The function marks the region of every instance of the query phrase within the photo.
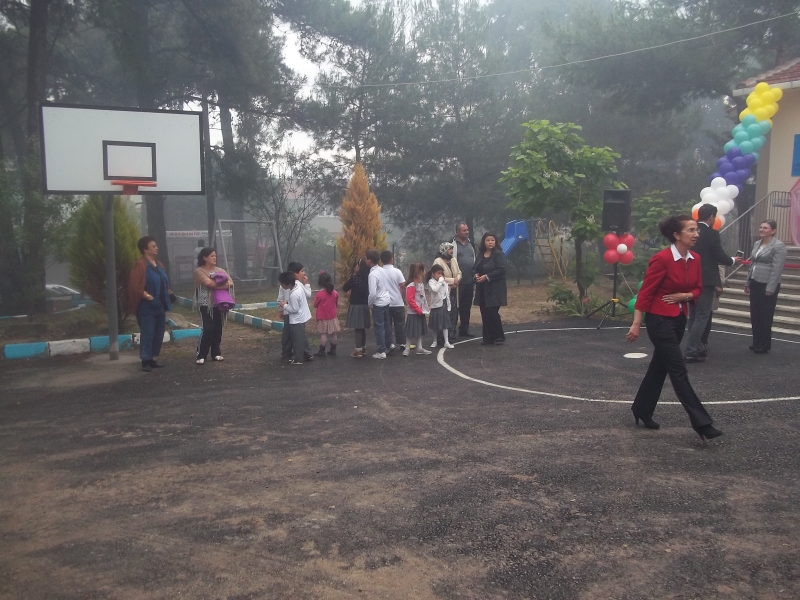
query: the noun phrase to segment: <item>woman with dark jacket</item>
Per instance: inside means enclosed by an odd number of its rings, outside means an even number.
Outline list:
[[[498,245],[496,235],[492,232],[485,232],[482,238],[478,250],[478,255],[474,266],[475,294],[474,304],[480,307],[483,325],[483,345],[501,344],[505,341],[505,337],[499,312],[500,306],[507,306],[506,265],[506,257]]]
[[[777,223],[772,220],[761,222],[759,229],[760,240],[755,242],[750,258],[751,263],[744,290],[750,297],[750,309],[753,344],[748,348],[757,354],[765,354],[770,351],[773,320],[780,288],[781,277],[787,255],[786,245],[774,237],[777,229]]]
[[[140,330],[139,352],[143,371],[149,372],[154,368],[163,367],[155,359],[159,356],[166,325],[166,312],[171,310],[171,302],[176,299],[169,286],[168,277],[163,265],[157,260],[158,250],[154,237],[146,236],[138,239],[137,246],[143,257],[132,266],[129,283],[128,313],[135,314]]]
[[[703,439],[719,437],[723,433],[713,427],[712,420],[690,384],[685,360],[680,345],[685,329],[690,302],[695,302],[702,292],[700,256],[690,250],[699,237],[697,222],[688,215],[667,217],[658,227],[671,246],[654,255],[650,260],[635,306],[633,323],[625,337],[631,342],[638,340],[643,314],[648,335],[654,346],[651,362],[631,407],[636,424],[641,420],[647,429],[659,429],[659,424],[652,417],[668,374],[676,395],[689,416],[692,427]]]

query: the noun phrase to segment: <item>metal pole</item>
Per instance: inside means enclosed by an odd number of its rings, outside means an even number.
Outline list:
[[[119,359],[118,328],[117,291],[115,252],[115,238],[113,208],[114,195],[103,194],[104,206],[104,233],[106,277],[106,295],[109,343],[109,357],[111,361]]]
[[[333,250],[333,282],[335,288],[337,284],[337,271],[336,267],[337,255],[337,246],[334,239]]]
[[[615,262],[614,265],[613,288],[612,297],[613,302],[612,303],[612,309],[611,311],[612,317],[616,316],[617,294],[617,290],[618,262]]]
[[[529,242],[530,264],[530,270],[531,284],[534,285],[534,271],[535,261],[534,263],[535,253],[534,251],[537,232],[536,223],[534,219],[530,219]]]

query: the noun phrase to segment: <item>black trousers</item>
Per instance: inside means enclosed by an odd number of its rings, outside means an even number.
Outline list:
[[[293,353],[293,349],[292,338],[289,325],[289,316],[284,314],[283,320],[284,326],[282,332],[281,339],[282,359],[288,359],[292,357]]]
[[[473,304],[474,294],[474,283],[459,284],[458,288],[458,331],[461,336],[468,332],[470,321],[470,312]],[[453,320],[454,325],[457,321]]]
[[[210,348],[212,358],[221,355],[221,343],[223,328],[223,315],[217,307],[211,307],[201,306],[200,311],[202,322],[202,331],[196,352],[196,359],[207,359]]]
[[[481,305],[479,306],[483,324],[482,330],[483,340],[486,343],[493,343],[496,341],[504,339],[504,333],[501,318],[499,314],[500,306],[488,307]]]
[[[636,395],[632,408],[634,415],[643,416],[652,416],[659,400],[665,379],[669,376],[676,395],[686,411],[695,430],[712,423],[712,419],[704,408],[689,382],[686,365],[680,345],[686,326],[686,317],[682,314],[677,317],[666,317],[648,313],[645,317],[645,323],[648,335],[654,346],[653,356],[645,376]]]
[[[406,345],[405,325],[406,311],[405,306],[393,307],[390,306],[389,311],[389,319],[393,326],[393,337],[394,341],[390,343],[396,343],[396,345]],[[392,331],[387,331],[387,337],[391,332]]]
[[[755,349],[771,350],[772,327],[780,286],[779,284],[774,293],[770,296],[766,296],[766,284],[754,281],[749,281],[750,293],[750,312],[753,341],[753,345]]]

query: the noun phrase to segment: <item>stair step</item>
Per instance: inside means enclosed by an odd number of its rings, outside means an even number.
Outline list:
[[[716,326],[725,326],[738,329],[747,330],[751,329],[749,321],[748,322],[736,321],[718,318],[715,316],[712,322],[712,328]],[[780,334],[800,336],[800,330],[795,330],[772,326],[773,337],[776,333]]]
[[[721,298],[720,307],[732,310],[737,310],[749,316],[749,300],[730,299],[730,298],[724,301]],[[778,305],[775,312],[776,317],[779,316],[787,317],[796,319],[799,326],[800,326],[800,306],[790,306],[790,307]]]
[[[730,317],[734,320],[739,319],[745,319],[749,324],[750,320],[749,312],[721,307],[713,313]],[[800,318],[780,315],[775,315],[773,321],[776,323],[784,325],[791,330],[796,326],[799,334],[800,332]]]
[[[778,298],[778,305],[785,305],[792,306],[795,304],[800,304],[800,294],[793,294],[783,293],[783,286]],[[724,293],[720,300],[723,301],[727,298],[749,298],[749,296],[744,293],[743,287],[736,287],[730,286],[725,288]]]

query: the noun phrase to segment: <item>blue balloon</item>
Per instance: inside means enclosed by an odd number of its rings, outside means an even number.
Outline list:
[[[746,158],[744,156],[740,156],[733,159],[731,162],[735,170],[746,168],[748,166]]]
[[[753,115],[749,114],[742,119],[742,124],[744,127],[748,127],[748,126],[757,122],[757,118]]]
[[[752,141],[752,138],[762,136],[761,126],[757,123],[747,126],[746,131]]]
[[[751,154],[753,155],[755,163],[756,161],[757,163],[760,157],[760,156],[759,152],[753,151]]]
[[[753,138],[749,141],[752,145],[754,150],[757,151],[761,149],[764,145],[766,141],[765,137],[763,136],[759,136],[755,138]]]
[[[756,162],[756,158],[754,154],[750,153],[743,156],[746,162],[745,166],[749,168],[749,167],[753,166]]]
[[[749,141],[750,135],[745,131],[740,131],[734,135],[734,140],[739,147],[744,142]]]
[[[751,173],[750,169],[741,169],[743,170],[738,170],[737,169],[736,174],[740,182],[743,183],[750,177]]]
[[[736,170],[731,162],[728,162],[719,167],[718,172],[723,176],[728,173]]]
[[[763,135],[765,135],[771,130],[772,126],[768,120],[766,120],[758,122],[758,124],[761,129],[762,136]]]
[[[726,154],[727,154],[731,149],[736,147],[736,143],[732,140],[730,140],[724,145],[723,149]]]
[[[735,185],[741,183],[738,173],[735,171],[731,171],[724,176],[725,181],[729,185]]]
[[[736,146],[734,141],[734,146],[726,150],[726,154],[729,159],[732,160],[732,159],[737,157],[738,156],[742,156],[743,152]]]
[[[737,184],[737,188],[738,188],[740,195],[743,190],[743,185],[739,184]]]
[[[751,141],[748,140],[743,142],[739,145],[739,149],[742,153],[743,154],[747,154],[752,153],[755,149]]]
[[[736,134],[740,132],[746,131],[746,129],[742,124],[738,124],[732,128],[731,134],[735,137]]]
[[[721,167],[722,165],[727,163],[730,162],[726,155],[716,161],[717,168]]]

